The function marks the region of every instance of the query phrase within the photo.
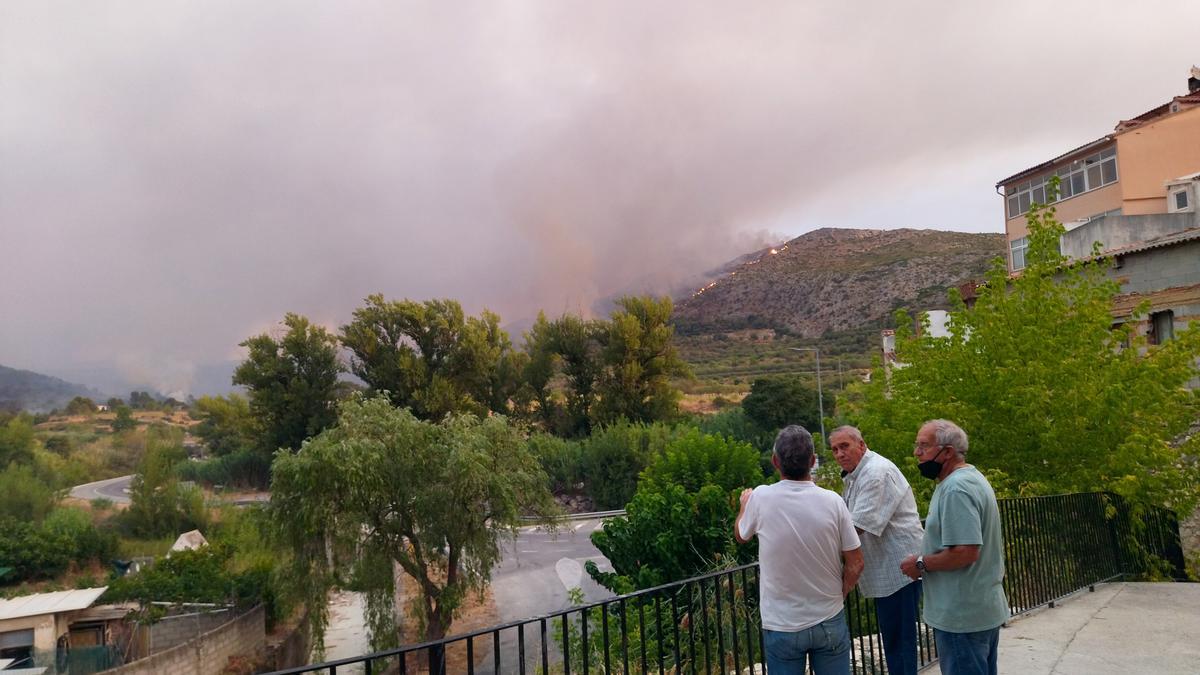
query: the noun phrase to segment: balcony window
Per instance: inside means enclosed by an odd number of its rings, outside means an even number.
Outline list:
[[[1028,246],[1028,241],[1027,237],[1021,237],[1010,242],[1011,271],[1017,271],[1025,268],[1025,257]]]
[[[1115,148],[1110,148],[1065,165],[1055,171],[1005,189],[1008,217],[1013,218],[1023,215],[1028,212],[1033,203],[1049,204],[1047,190],[1050,179],[1057,175],[1060,180],[1060,186],[1056,201],[1061,201],[1116,182],[1118,178]]]

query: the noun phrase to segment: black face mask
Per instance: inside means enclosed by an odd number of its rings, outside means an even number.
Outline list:
[[[944,463],[936,459],[938,457],[940,457],[945,448],[944,446],[935,457],[935,459],[928,460],[918,464],[918,469],[922,476],[928,479],[934,480],[938,478],[942,471]]]

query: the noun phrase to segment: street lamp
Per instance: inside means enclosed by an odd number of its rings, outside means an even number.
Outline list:
[[[825,435],[822,385],[819,349],[815,347],[790,347],[789,349],[795,351],[810,351],[814,352],[816,359],[816,369],[818,389],[819,413],[819,417],[820,431],[823,444],[829,443]]]

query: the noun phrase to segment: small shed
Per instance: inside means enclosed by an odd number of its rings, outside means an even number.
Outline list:
[[[26,595],[0,601],[0,658],[11,658],[21,662],[29,658],[36,652],[53,652],[69,632],[71,624],[82,611],[92,606],[108,587],[82,589]]]
[[[189,550],[195,550],[208,545],[208,542],[199,530],[193,530],[180,535],[170,549],[171,552]]]

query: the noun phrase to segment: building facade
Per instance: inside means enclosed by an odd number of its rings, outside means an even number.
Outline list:
[[[1083,260],[1098,254],[1115,260],[1110,274],[1121,284],[1121,295],[1114,304],[1114,321],[1127,321],[1141,301],[1150,302],[1150,315],[1140,318],[1138,329],[1153,343],[1172,338],[1175,331],[1200,318],[1200,155],[1200,68],[1192,67],[1187,84],[1188,92],[1136,117],[1118,122],[1113,132],[999,181],[996,187],[1003,200],[1009,271],[1016,275],[1024,268],[1028,233],[1026,216],[1032,204],[1052,204],[1067,231],[1060,240],[1060,251],[1070,259]],[[1051,200],[1050,182],[1057,175],[1060,191]]]

